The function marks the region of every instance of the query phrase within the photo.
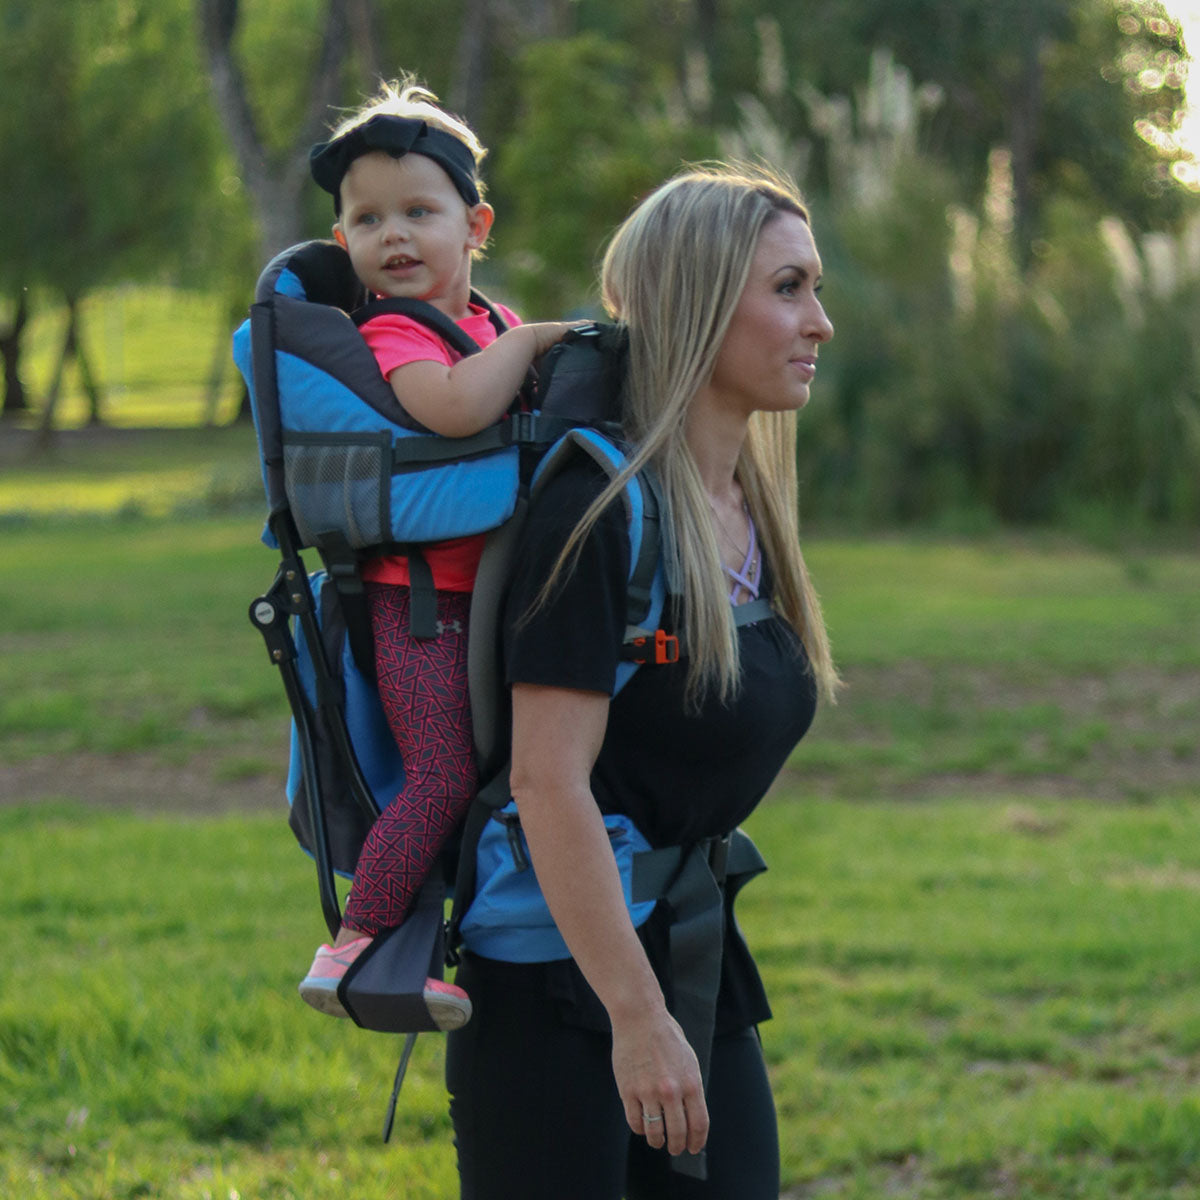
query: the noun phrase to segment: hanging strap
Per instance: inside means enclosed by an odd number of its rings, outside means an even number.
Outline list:
[[[704,1085],[707,1090],[724,945],[726,894],[735,894],[750,878],[766,870],[766,865],[752,839],[737,829],[732,834],[703,841],[690,847],[670,847],[635,855],[633,871],[633,902],[662,898],[670,906],[669,951],[673,996],[672,1014],[678,1022],[697,1057]],[[672,1157],[672,1170],[697,1179],[707,1178],[704,1151],[694,1155],[686,1152]]]

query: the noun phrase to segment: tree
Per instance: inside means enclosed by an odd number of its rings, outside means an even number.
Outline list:
[[[959,178],[964,200],[980,195],[986,183],[989,154],[999,144],[1011,150],[1019,245],[1025,263],[1042,230],[1045,206],[1051,196],[1065,187],[1099,214],[1110,210],[1141,226],[1170,225],[1182,218],[1183,191],[1169,184],[1171,149],[1150,131],[1168,131],[1181,105],[1184,72],[1179,29],[1156,0],[859,0],[843,0],[837,5],[773,5],[781,25],[793,85],[811,86],[824,95],[853,95],[862,88],[865,52],[886,46],[918,82],[940,86],[946,101],[927,124],[925,148],[947,163]],[[787,119],[802,133],[814,134],[800,96]],[[813,184],[824,186],[825,151],[818,137]]]
[[[351,0],[326,0],[311,72],[303,61],[289,63],[289,72],[306,82],[297,119],[277,101],[270,109],[255,106],[250,79],[233,48],[241,14],[239,0],[196,0],[196,12],[216,108],[249,195],[258,227],[261,261],[303,238],[305,202],[309,185],[308,156],[309,147],[324,135],[329,109],[342,98],[342,73],[349,44]],[[275,44],[269,55],[274,69],[288,58],[288,46]],[[364,14],[363,0],[358,0],[357,15],[361,27]],[[282,37],[287,32],[277,24],[275,32]]]
[[[589,33],[572,39],[532,44],[521,58],[524,83],[521,102],[495,172],[508,200],[497,224],[497,241],[509,260],[511,281],[526,305],[539,314],[558,316],[593,293],[598,246],[643,193],[679,168],[683,160],[711,153],[713,146],[707,136],[670,118],[654,89],[641,83],[634,53]]]
[[[44,440],[50,437],[63,373],[71,360],[77,365],[94,421],[102,419],[102,387],[81,322],[81,301],[93,287],[122,278],[165,278],[183,269],[197,210],[209,200],[213,144],[195,94],[201,75],[186,70],[186,11],[181,4],[153,4],[146,0],[69,0],[53,5],[7,0],[0,11],[5,35],[0,41],[0,75],[4,77],[6,103],[0,123],[0,170],[6,182],[0,200],[0,280],[11,296],[50,295],[60,299],[66,319],[58,363],[41,418]],[[20,327],[24,310],[18,300],[12,329],[5,339],[6,377],[20,379]]]

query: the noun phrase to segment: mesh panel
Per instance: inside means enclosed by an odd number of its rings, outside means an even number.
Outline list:
[[[309,435],[300,440],[284,438],[285,488],[298,530],[305,545],[318,545],[321,533],[340,530],[355,549],[389,542],[390,439],[355,440],[345,437]]]

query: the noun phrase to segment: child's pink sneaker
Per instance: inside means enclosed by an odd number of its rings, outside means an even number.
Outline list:
[[[349,967],[370,942],[371,938],[365,935],[336,948],[328,944],[320,946],[306,976],[299,985],[300,996],[311,1006],[328,1015],[345,1018],[349,1016],[337,995],[337,987]]]
[[[365,935],[336,948],[326,944],[319,948],[307,975],[299,986],[300,995],[308,1004],[328,1015],[345,1018],[348,1014],[337,995],[337,989],[348,968],[371,941],[371,937]],[[439,1030],[448,1031],[462,1027],[471,1018],[472,1006],[467,994],[457,986],[428,977],[423,988],[423,997],[431,1018]]]
[[[469,998],[464,990],[454,985],[431,978],[426,978],[423,995],[429,1014],[440,1031],[450,1031],[460,1028],[467,1023],[472,1014],[472,1006]]]

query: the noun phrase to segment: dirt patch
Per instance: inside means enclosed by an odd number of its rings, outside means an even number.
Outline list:
[[[946,796],[1044,799],[1069,797],[1126,802],[1163,796],[1200,795],[1200,672],[1159,670],[1152,667],[1066,677],[1052,670],[959,668],[910,662],[884,666],[857,666],[847,672],[850,687],[838,708],[822,710],[815,728],[784,773],[784,783],[799,794],[906,799]],[[267,722],[231,723],[210,731],[221,752],[198,753],[178,762],[161,753],[119,754],[71,753],[0,764],[0,805],[67,800],[152,814],[283,810],[287,749],[276,717]]]
[[[74,753],[30,759],[19,763],[0,764],[0,804],[37,804],[61,799],[152,814],[189,814],[282,809],[285,805],[283,772],[217,782],[207,759],[180,764],[166,763],[149,754],[105,755]]]

